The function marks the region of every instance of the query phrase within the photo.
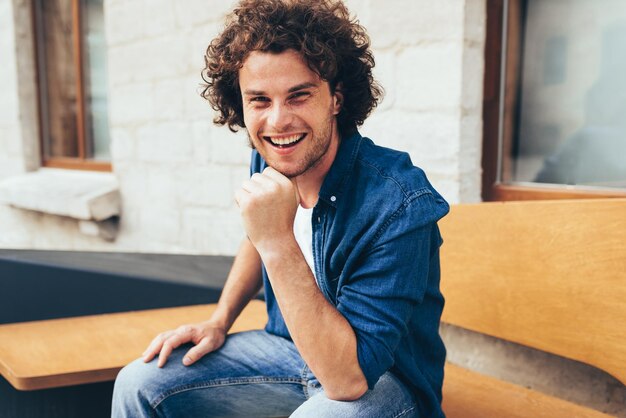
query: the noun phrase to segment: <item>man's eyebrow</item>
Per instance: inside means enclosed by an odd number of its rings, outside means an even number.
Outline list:
[[[309,88],[313,88],[318,86],[316,83],[312,82],[305,82],[300,84],[299,84],[289,88],[288,93],[292,93],[301,90]],[[260,90],[247,89],[243,91],[244,96],[245,95],[254,96],[262,96],[267,94],[264,91]]]
[[[312,82],[305,82],[292,87],[287,91],[290,93],[304,89],[315,87],[317,87],[317,84]]]
[[[246,95],[258,96],[265,95],[265,92],[258,90],[253,90],[247,89],[249,90],[244,90],[243,94],[244,93]]]

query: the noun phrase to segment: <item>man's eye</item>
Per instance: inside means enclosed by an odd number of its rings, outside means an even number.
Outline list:
[[[304,100],[306,98],[310,95],[309,92],[296,92],[290,96],[290,99],[294,99],[298,101],[300,100]]]
[[[269,106],[270,102],[269,98],[261,96],[257,97],[253,97],[249,99],[249,104],[250,108],[261,109],[265,108]]]

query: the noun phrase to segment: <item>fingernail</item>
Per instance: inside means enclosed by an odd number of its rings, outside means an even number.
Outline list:
[[[192,360],[188,357],[184,357],[183,362],[184,365],[188,365],[191,364]]]

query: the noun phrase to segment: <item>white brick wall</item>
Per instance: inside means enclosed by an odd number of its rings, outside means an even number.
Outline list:
[[[233,134],[226,128],[217,128],[211,123],[214,114],[207,102],[199,96],[204,52],[210,40],[218,33],[233,2],[213,0],[104,0],[107,37],[113,170],[120,184],[123,208],[118,239],[112,244],[81,235],[74,221],[44,215],[28,214],[4,207],[0,209],[0,229],[11,231],[0,238],[0,247],[20,246],[38,248],[234,254],[243,235],[233,196],[235,190],[248,175],[249,150],[245,133]],[[387,92],[384,100],[361,131],[380,144],[409,152],[414,162],[425,169],[434,185],[452,202],[478,200],[480,187],[481,114],[485,0],[348,0],[347,5],[369,30],[377,63],[375,74]],[[14,111],[19,95],[15,85],[17,60],[11,4],[23,4],[22,0],[0,0],[0,47],[13,73],[6,75],[7,64],[0,67],[4,79],[13,80],[11,93],[0,98],[0,117],[0,176],[26,170],[12,165],[23,136]]]
[[[10,0],[1,0],[0,5],[0,56],[2,60],[0,67],[0,78],[3,82],[3,87],[0,96],[0,179],[23,171],[23,163],[20,158],[21,142],[21,133],[19,125],[19,110],[17,71],[17,62],[15,42],[15,30],[12,5]]]
[[[415,164],[421,166],[439,191],[452,203],[480,200],[482,124],[483,51],[485,28],[485,0],[412,1],[394,0],[384,2],[348,1],[369,32],[378,64],[375,73],[387,91],[384,103],[366,123],[362,131],[379,143],[409,152]],[[360,8],[368,8],[367,13],[361,13]]]
[[[0,67],[0,78],[4,82],[0,96],[0,179],[35,169],[39,164],[38,132],[36,106],[36,90],[30,2],[23,0],[0,0],[0,57],[2,63]]]

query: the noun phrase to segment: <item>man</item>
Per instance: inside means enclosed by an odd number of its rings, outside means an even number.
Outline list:
[[[449,208],[406,154],[379,147],[356,132],[382,95],[371,74],[374,63],[365,29],[350,19],[346,7],[338,1],[278,0],[242,0],[230,17],[224,32],[208,46],[204,75],[207,85],[204,95],[218,112],[216,123],[246,129],[253,148],[250,179],[235,194],[247,236],[236,258],[214,315],[206,322],[184,326],[158,335],[141,358],[122,370],[115,385],[113,416],[206,416],[395,417],[441,417],[441,390],[445,349],[437,332],[444,300],[439,291],[439,248],[441,240],[436,223]],[[269,320],[265,330],[225,336],[232,322],[264,283]]]

